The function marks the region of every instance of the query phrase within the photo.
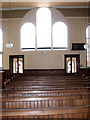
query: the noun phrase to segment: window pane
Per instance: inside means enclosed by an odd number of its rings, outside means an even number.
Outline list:
[[[0,27],[0,51],[2,51],[3,40],[2,39],[2,29]]]
[[[72,73],[76,73],[76,57],[73,57],[72,60]]]
[[[67,48],[67,26],[62,22],[56,22],[53,26],[53,47],[63,48]]]
[[[86,29],[86,41],[89,47],[90,45],[90,24]],[[87,52],[90,52],[90,46],[87,50]]]
[[[35,48],[35,26],[31,23],[25,23],[21,28],[21,48]]]
[[[0,54],[0,68],[2,68],[2,54]]]
[[[19,71],[17,72],[22,73],[23,73],[23,58],[19,58],[18,65]]]
[[[67,73],[71,73],[71,59],[72,58],[68,57],[66,59],[66,69]]]
[[[13,73],[17,73],[18,69],[18,64],[17,66],[18,62],[17,64],[17,58],[14,58],[13,61]]]
[[[37,48],[51,48],[51,13],[49,9],[44,7],[42,8],[41,8],[37,11],[36,15],[36,19],[37,31]]]
[[[90,24],[86,29],[86,41],[88,45],[87,54],[87,66],[90,67]]]
[[[90,38],[90,24],[86,29],[86,38]]]

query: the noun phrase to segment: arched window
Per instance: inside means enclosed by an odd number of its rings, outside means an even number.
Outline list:
[[[62,22],[56,22],[53,26],[53,50],[54,48],[57,49],[58,48],[63,49],[67,49],[67,28],[66,24],[65,24]]]
[[[2,57],[3,45],[3,35],[2,28],[0,28],[0,68],[2,68]]]
[[[44,7],[43,7],[39,9],[38,10],[36,14],[36,18],[37,32],[37,48],[51,48],[51,13],[49,9]]]
[[[67,48],[67,23],[66,19],[61,12],[54,8],[50,8],[43,7],[39,8],[36,8],[29,11],[24,17],[22,21],[21,34],[21,48],[22,50],[27,49],[34,49],[38,50],[39,49],[56,49],[60,50],[61,49],[66,50]],[[26,20],[26,24],[25,22]],[[28,21],[30,22],[27,22]]]
[[[29,22],[25,23],[21,28],[21,48],[24,49],[35,49],[35,28],[34,24],[33,24]]]
[[[88,45],[87,52],[87,66],[90,67],[90,25],[88,25],[88,27],[86,29],[86,41]]]

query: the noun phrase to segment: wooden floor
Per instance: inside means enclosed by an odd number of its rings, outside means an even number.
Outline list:
[[[15,77],[8,85],[7,84],[4,90],[2,90],[2,115],[0,115],[2,118],[2,120],[24,120],[37,119],[35,120],[44,119],[48,119],[46,120],[53,119],[61,120],[64,119],[90,119],[90,112],[89,114],[90,106],[90,89],[89,91],[90,83],[90,78],[86,78],[78,76],[37,76],[33,77],[17,76],[19,77]]]

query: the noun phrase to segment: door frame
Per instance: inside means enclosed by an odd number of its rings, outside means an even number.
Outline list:
[[[65,61],[64,59],[65,63],[64,67],[65,65],[65,74],[77,74],[78,75],[79,74],[80,64],[80,54],[65,54],[64,57]],[[72,57],[76,57],[76,73],[67,73],[66,70],[66,58],[69,57],[72,59]]]
[[[23,74],[24,72],[24,55],[9,55],[9,69],[11,74]],[[13,58],[18,58],[16,59],[23,58],[23,73],[13,73]]]

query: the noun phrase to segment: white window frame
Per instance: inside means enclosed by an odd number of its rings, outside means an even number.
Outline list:
[[[2,37],[0,34],[1,38],[0,45],[1,43],[0,47],[1,47],[0,51],[0,55],[2,55],[2,60],[0,62],[1,62],[0,65],[1,63],[0,68],[1,70],[3,66],[2,67],[3,59],[3,30],[1,26],[0,27],[0,31],[2,31],[1,35],[2,33]]]
[[[90,42],[87,41],[90,41],[90,23],[86,28],[86,42],[88,46],[87,47],[87,62],[86,60],[87,64],[86,63],[87,67],[90,67]],[[87,34],[87,30],[89,26],[89,32],[88,30],[89,34]]]

